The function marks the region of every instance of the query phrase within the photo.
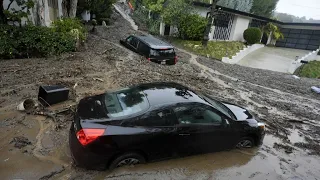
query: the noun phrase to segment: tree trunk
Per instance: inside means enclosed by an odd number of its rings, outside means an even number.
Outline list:
[[[4,7],[3,6],[4,0],[0,0],[0,24],[6,24],[7,23],[7,19],[4,13]]]
[[[213,19],[216,8],[216,5],[218,0],[213,0],[211,8],[211,10],[210,14],[208,18],[208,22],[204,33],[202,44],[204,47],[208,47],[207,46],[209,39],[209,35],[211,30],[212,24]]]
[[[69,17],[69,10],[70,4],[69,0],[63,0],[62,3],[62,9],[63,17]]]
[[[70,6],[69,13],[69,17],[73,17],[72,18],[76,17],[77,6],[78,0],[70,0]]]

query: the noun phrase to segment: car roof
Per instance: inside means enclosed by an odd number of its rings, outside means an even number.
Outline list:
[[[205,100],[204,100],[193,91],[186,87],[180,84],[171,82],[161,82],[157,83],[153,83],[141,84],[135,87],[137,88],[144,92],[150,104],[150,106],[155,106],[165,104],[183,103],[190,102],[197,102],[207,104]]]
[[[135,37],[142,41],[148,45],[153,49],[160,49],[169,48],[173,48],[173,46],[152,36],[148,35],[143,35],[139,36],[133,36]]]

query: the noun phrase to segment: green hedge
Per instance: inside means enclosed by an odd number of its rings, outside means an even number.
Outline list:
[[[52,55],[57,55],[66,52],[75,51],[76,41],[74,37],[68,33],[57,32],[52,28],[45,27],[39,26],[31,26],[19,27],[6,25],[0,26],[0,59],[19,58],[42,57],[46,57]]]
[[[62,18],[64,19],[54,21],[52,24],[52,27],[54,31],[62,33],[68,33],[72,30],[74,29],[78,29],[79,33],[79,36],[80,40],[84,41],[86,38],[86,36],[87,32],[85,28],[79,19],[75,18]]]
[[[178,26],[179,34],[182,39],[191,40],[196,40],[194,41],[200,40],[204,37],[203,36],[207,23],[207,20],[199,15],[195,14],[190,14],[182,17]]]
[[[243,36],[245,40],[246,40],[248,44],[252,44],[259,43],[261,39],[262,35],[262,31],[258,28],[249,28],[245,30]]]

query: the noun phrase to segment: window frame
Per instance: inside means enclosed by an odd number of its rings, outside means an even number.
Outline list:
[[[138,49],[140,41],[139,39],[133,36],[129,36],[126,40],[127,44],[129,45],[136,50]],[[131,43],[133,41],[137,41],[137,44],[135,48]],[[133,38],[132,39],[129,43],[128,41],[129,38]]]
[[[172,108],[172,107],[165,106],[165,107],[154,108],[144,113],[131,122],[133,125],[134,126],[140,127],[157,128],[162,128],[175,127],[180,124],[179,123],[177,118]],[[154,126],[140,125],[136,125],[135,122],[140,120],[144,118],[150,118],[152,115],[152,113],[158,113],[165,110],[169,110],[171,115],[172,119],[169,119],[175,121],[173,124],[174,125],[160,125]]]
[[[214,126],[223,126],[225,124],[229,124],[229,118],[218,110],[211,106],[206,104],[200,103],[178,103],[172,110],[176,117],[179,126],[209,126],[207,125]],[[183,106],[186,107],[186,106],[191,107],[196,107],[194,106],[201,107],[202,107],[211,111],[215,113],[221,117],[222,121],[220,124],[216,123],[194,123],[184,124],[180,123],[178,119],[179,119],[175,111],[174,112],[174,108],[181,107]]]

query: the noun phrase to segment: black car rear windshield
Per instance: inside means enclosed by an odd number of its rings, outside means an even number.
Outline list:
[[[151,49],[150,52],[150,56],[155,57],[173,57],[175,56],[175,52],[174,49]]]
[[[125,89],[120,91],[106,94],[105,99],[105,103],[108,117],[113,118],[122,117],[130,115],[144,111],[148,109],[149,107],[149,103],[144,93],[140,91],[137,89]]]

